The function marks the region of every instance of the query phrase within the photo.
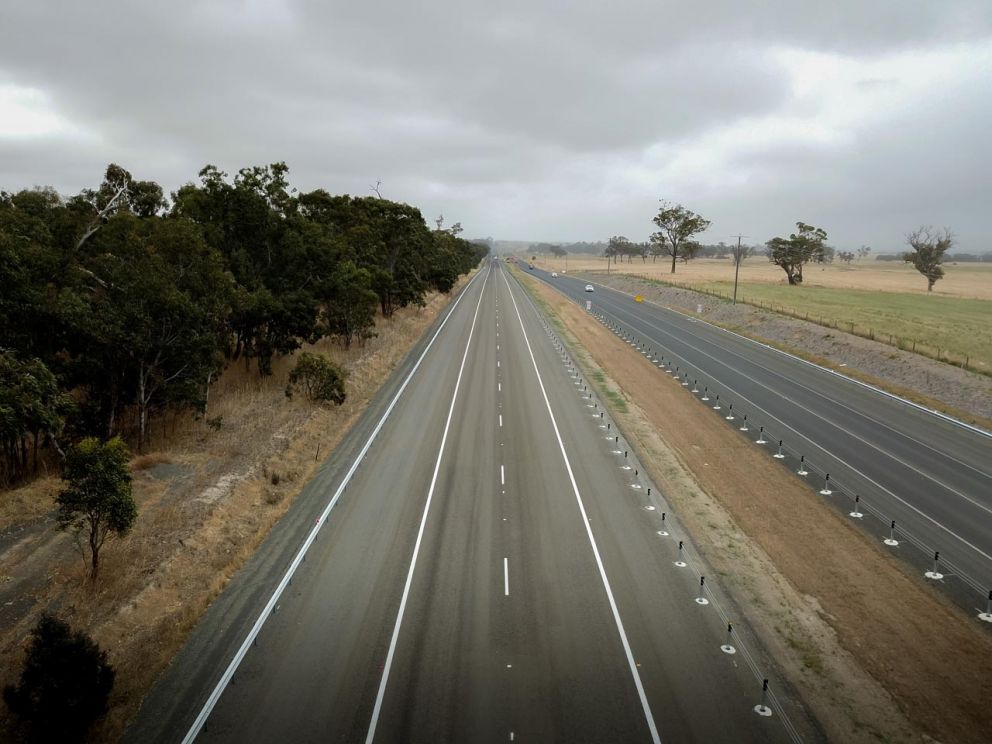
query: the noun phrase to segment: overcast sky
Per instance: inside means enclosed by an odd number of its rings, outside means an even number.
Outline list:
[[[211,162],[232,174],[243,166],[286,160],[294,186],[363,195],[380,179],[383,197],[415,204],[429,221],[439,213],[464,225],[467,236],[542,241],[602,240],[617,234],[644,241],[661,198],[682,203],[713,221],[704,239],[713,243],[741,231],[755,243],[789,231],[798,219],[823,227],[837,248],[871,245],[876,253],[901,249],[906,232],[922,223],[953,228],[961,251],[992,248],[988,218],[992,210],[992,0],[696,0],[469,2],[465,0],[248,0],[210,1],[0,0],[0,189],[51,185],[68,194],[98,184],[108,161],[173,190]]]

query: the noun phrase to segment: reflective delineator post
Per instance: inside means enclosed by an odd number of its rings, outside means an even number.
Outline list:
[[[824,487],[818,492],[822,495],[831,495],[832,491],[830,487],[830,478],[829,474],[825,474]]]
[[[717,395],[715,400],[715,404],[713,407],[714,410],[721,410],[721,408],[719,400],[719,395]]]
[[[700,595],[695,600],[696,603],[702,606],[708,605],[709,603],[708,599],[704,596],[705,592],[705,576],[700,576]]]
[[[890,526],[890,532],[889,537],[882,541],[887,545],[893,547],[898,545],[900,543],[894,538],[894,533],[896,526],[895,520],[892,520]]]
[[[772,711],[767,705],[768,683],[768,679],[764,679],[763,682],[761,702],[753,708],[754,712],[763,717],[769,717],[772,715]]]
[[[804,456],[801,456],[798,471],[797,469],[797,474],[804,477],[808,475],[808,471],[806,469]]]
[[[733,404],[730,404],[728,411],[728,415],[724,418],[729,421],[735,420],[735,418],[733,414]]]
[[[678,547],[678,558],[675,562],[676,567],[684,567],[687,565],[685,561],[682,560],[683,545],[683,541],[680,540]]]
[[[944,576],[939,570],[939,551],[935,551],[933,561],[933,569],[924,573],[925,577],[932,580],[941,580]]]
[[[705,401],[709,401],[708,392],[708,387],[704,386],[704,391],[701,400]]]
[[[727,627],[727,636],[726,643],[721,646],[721,651],[729,655],[736,654],[736,648],[731,644],[733,629],[732,623],[728,622]]]
[[[745,431],[743,432],[749,431],[749,429],[747,423],[747,415],[745,414],[743,418],[742,426],[738,428],[741,431]]]
[[[698,384],[698,380],[694,380],[693,383],[692,388],[690,392],[695,393],[699,393],[697,385]]]
[[[986,610],[984,613],[979,613],[979,619],[985,622],[992,623],[992,590],[989,590],[988,594]]]
[[[848,514],[853,518],[860,519],[864,516],[859,507],[860,505],[860,496],[856,494],[855,501],[854,510]]]
[[[764,444],[768,442],[764,440],[763,431],[763,427],[762,425],[759,429],[759,439],[755,440],[757,444]]]
[[[778,445],[778,450],[773,456],[774,458],[779,459],[784,459],[785,457],[782,451],[783,444],[783,440],[779,440]]]
[[[657,532],[658,535],[663,537],[670,535],[665,528],[666,513],[662,511],[661,515],[662,529]]]

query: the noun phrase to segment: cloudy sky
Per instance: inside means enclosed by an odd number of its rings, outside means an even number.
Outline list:
[[[992,2],[988,0],[611,0],[476,2],[468,0],[129,0],[0,0],[0,189],[49,184],[68,194],[98,183],[108,161],[173,190],[210,162],[232,173],[242,166],[286,160],[295,186],[363,195],[380,179],[382,195],[462,223],[469,237],[551,241],[598,240],[617,234],[644,241],[661,198],[683,203],[714,222],[704,239],[715,242],[741,231],[755,242],[788,232],[797,219],[823,227],[840,249],[870,244],[876,253],[900,249],[905,233],[921,223],[952,227],[960,250],[992,250],[988,220],[992,205]]]

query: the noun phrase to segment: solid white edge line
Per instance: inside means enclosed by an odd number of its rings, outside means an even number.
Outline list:
[[[504,272],[503,279],[509,292],[539,385],[556,437],[588,537],[628,663],[649,729],[654,744],[660,744],[661,740],[653,716],[631,649],[595,538],[592,532],[586,510],[565,449],[562,438],[543,383],[513,292]]]
[[[870,476],[849,463],[826,446],[813,440],[809,435],[804,434],[788,424],[743,394],[732,384],[723,382],[723,387],[747,402],[756,410],[761,412],[784,429],[793,433],[799,438],[808,442],[815,448],[841,463],[880,491],[892,498],[932,525],[943,531],[988,561],[992,561],[992,556],[935,518],[900,496]],[[990,511],[986,507],[931,477],[925,476],[952,494],[959,496],[973,505],[984,511]],[[850,435],[901,464],[901,459],[855,435]],[[679,340],[684,344],[716,362],[728,367],[707,352],[694,346],[688,341]],[[774,395],[782,396],[769,386],[742,372],[737,373],[754,383],[765,387]],[[982,585],[964,573],[965,578],[970,579],[977,589]],[[819,414],[814,415],[838,428],[843,428],[838,426]],[[630,326],[629,321],[622,320],[611,312],[618,322]],[[933,549],[930,543],[923,543],[928,551]],[[699,368],[698,364],[686,362],[692,366]],[[919,472],[914,467],[909,466],[914,472]],[[669,331],[659,330],[673,336]],[[684,359],[684,355],[678,355]]]
[[[182,740],[183,744],[190,744],[195,740],[247,652],[251,646],[316,537],[321,527],[355,473],[402,394],[469,288],[483,272],[479,272],[460,293],[398,390],[326,506],[284,575],[233,658]]]
[[[703,323],[713,328],[820,370],[852,383],[868,389],[911,407],[988,438],[992,438],[992,431],[970,424],[936,410],[929,408],[873,385],[848,376],[785,351],[735,332],[722,327],[702,318],[695,318],[690,315],[646,299],[647,304],[676,314],[686,319]],[[592,282],[600,286],[627,297],[634,296],[597,282]],[[548,282],[544,282],[550,286],[555,286]]]
[[[504,596],[509,596],[509,589],[508,566],[508,558],[504,557],[503,561],[504,573]]]
[[[466,362],[473,337],[479,310],[485,289],[485,280],[476,308],[457,377],[444,429],[411,559],[391,639],[366,738],[366,744],[373,742],[382,707],[385,692],[411,587],[417,560],[425,529],[454,410]]]

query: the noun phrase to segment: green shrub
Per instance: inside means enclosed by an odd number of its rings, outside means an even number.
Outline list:
[[[32,633],[32,641],[19,682],[4,689],[3,696],[10,711],[30,725],[33,740],[66,742],[81,740],[91,723],[107,711],[107,702],[114,683],[115,672],[106,660],[106,654],[84,633],[72,631],[66,623],[46,614],[42,616]]]
[[[290,398],[296,390],[301,390],[311,402],[329,402],[339,405],[346,400],[345,383],[348,372],[325,357],[308,353],[301,353],[295,367],[291,372],[285,395]]]

